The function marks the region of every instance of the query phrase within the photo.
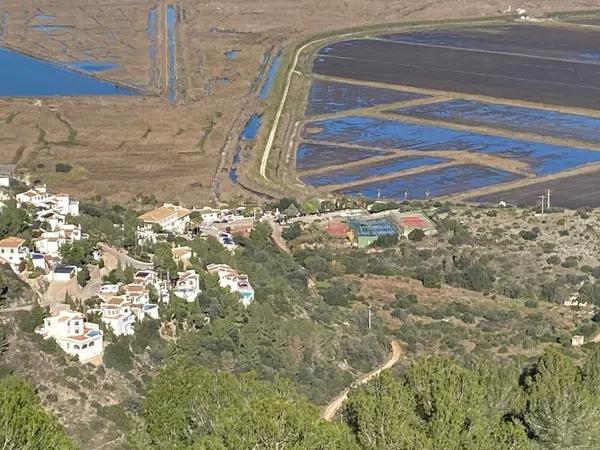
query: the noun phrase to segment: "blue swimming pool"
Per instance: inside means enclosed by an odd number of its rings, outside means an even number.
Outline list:
[[[304,132],[305,138],[320,141],[324,143],[351,144],[367,147],[390,148],[418,151],[439,151],[458,150],[484,153],[518,160],[528,163],[531,167],[531,171],[537,175],[544,175],[558,172],[590,163],[600,162],[600,152],[570,147],[546,144],[525,140],[507,138],[471,132],[460,131],[442,127],[408,123],[358,116],[350,116],[339,118],[312,122],[307,125]]]
[[[449,159],[425,156],[404,156],[374,163],[357,166],[345,169],[332,170],[313,175],[305,176],[301,178],[304,183],[318,187],[329,185],[347,183],[375,176],[380,176],[424,166],[438,164],[449,161]]]
[[[420,105],[392,110],[393,113],[419,118],[439,120],[455,123],[478,126],[490,126],[503,129],[533,133],[560,138],[577,139],[594,143],[600,143],[600,118],[576,114],[571,114],[541,109],[459,99],[455,99],[450,101]]]
[[[339,112],[357,108],[363,108],[378,105],[425,98],[430,97],[426,95],[396,90],[377,88],[346,83],[342,83],[322,80],[317,79],[312,82],[309,93],[306,111],[306,115],[314,115],[318,114]]]
[[[520,177],[511,173],[484,166],[467,164],[448,167],[417,174],[398,177],[379,182],[374,182],[340,190],[340,193],[351,196],[362,195],[368,198],[372,198],[409,199],[426,199],[428,191],[431,198],[439,196],[447,195],[501,183],[512,181]]]

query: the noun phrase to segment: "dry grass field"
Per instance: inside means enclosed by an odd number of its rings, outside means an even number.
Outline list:
[[[102,78],[143,89],[148,94],[142,97],[52,98],[35,107],[33,99],[0,98],[0,163],[17,163],[21,171],[31,173],[33,178],[48,181],[53,189],[64,190],[84,198],[98,194],[111,200],[126,201],[139,193],[156,195],[158,199],[178,201],[191,205],[201,204],[218,196],[222,199],[250,195],[240,187],[229,184],[227,173],[241,126],[249,115],[267,107],[255,95],[257,80],[265,69],[265,61],[285,46],[315,33],[347,27],[392,22],[474,16],[495,15],[507,6],[506,2],[477,0],[469,2],[452,0],[424,2],[416,0],[358,2],[354,0],[340,2],[267,0],[253,1],[242,0],[201,2],[188,0],[174,1],[178,19],[176,30],[177,101],[170,105],[166,96],[166,3],[146,0],[84,0],[75,4],[68,0],[5,0],[0,5],[0,45],[42,58],[64,62],[87,60],[108,61],[120,65],[117,69],[102,73]],[[575,0],[567,3],[557,1],[531,1],[518,5],[536,14],[551,10],[586,9],[600,6],[597,0]],[[155,59],[150,58],[152,40],[148,32],[148,13],[156,9]],[[74,168],[69,174],[55,173],[55,165],[60,162],[70,163]],[[236,59],[225,58],[228,50],[238,51]],[[262,133],[268,131],[268,124],[263,124]]]

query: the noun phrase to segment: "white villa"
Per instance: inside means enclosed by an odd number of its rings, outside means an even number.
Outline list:
[[[79,201],[71,200],[69,194],[62,193],[54,194],[48,192],[45,185],[38,185],[25,192],[16,195],[16,199],[19,204],[31,204],[40,209],[52,211],[64,215],[79,215]]]
[[[169,204],[164,204],[163,206],[147,212],[137,217],[141,223],[138,227],[137,236],[139,241],[155,241],[156,237],[155,228],[157,226],[166,232],[170,232],[176,234],[183,234],[186,230],[187,225],[190,221],[190,215],[191,211],[180,206]]]
[[[100,305],[101,320],[111,328],[115,335],[132,335],[134,332],[133,325],[136,321],[131,309],[131,305],[124,296],[114,296]]]
[[[228,265],[224,264],[210,264],[205,268],[208,272],[219,277],[219,285],[223,288],[227,288],[232,292],[237,292],[240,297],[240,302],[246,307],[252,303],[254,299],[254,290],[250,283],[247,275],[239,273]]]
[[[82,235],[81,232],[81,228],[78,226],[67,224],[56,226],[56,231],[51,231],[45,232],[37,239],[34,242],[35,247],[38,252],[45,255],[58,256],[59,251],[62,246],[68,243],[72,243],[75,241],[81,240]]]
[[[209,207],[203,207],[203,208],[196,210],[199,214],[204,224],[211,224],[220,220],[224,211],[218,209],[214,209]]]
[[[42,335],[45,339],[54,338],[63,351],[67,353],[78,357],[81,362],[87,362],[103,353],[103,335],[97,324],[86,322],[81,313],[68,310],[62,310],[55,315],[45,318],[43,326],[39,329],[35,331]]]
[[[8,263],[15,272],[18,272],[21,262],[27,258],[29,254],[29,249],[24,246],[25,240],[17,237],[8,237],[0,240],[0,259]]]
[[[173,259],[177,262],[182,261],[183,263],[187,262],[191,259],[192,255],[192,250],[190,247],[186,246],[179,246],[181,247],[176,247],[172,248],[172,253]]]
[[[193,302],[202,291],[199,289],[199,275],[193,270],[189,270],[184,272],[179,272],[177,281],[173,290],[174,295],[188,302]]]

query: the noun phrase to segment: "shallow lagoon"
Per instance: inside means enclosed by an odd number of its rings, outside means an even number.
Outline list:
[[[362,195],[369,198],[377,198],[380,194],[382,198],[403,199],[406,191],[406,199],[425,199],[428,191],[431,197],[442,196],[515,180],[519,178],[517,175],[492,168],[478,165],[466,164],[467,165],[452,166],[418,174],[405,176],[383,181],[365,184],[338,191],[346,195]]]
[[[310,122],[305,130],[304,136],[312,140],[318,140],[327,143],[352,144],[368,147],[390,148],[421,151],[438,151],[459,150],[484,153],[519,160],[530,164],[532,172],[538,175],[550,174],[591,163],[600,161],[600,152],[575,148],[501,137],[471,132],[460,131],[442,127],[406,123],[359,116],[351,116],[327,120]],[[311,129],[319,130],[314,133],[307,133]]]
[[[390,112],[413,117],[438,120],[455,123],[478,126],[490,126],[496,128],[535,133],[545,136],[561,138],[577,139],[594,143],[600,143],[600,118],[576,114],[563,113],[541,109],[492,103],[486,103],[469,100],[456,99],[449,101],[396,109]]]
[[[392,173],[424,166],[437,164],[450,161],[449,159],[425,156],[404,156],[374,163],[354,167],[341,170],[333,170],[300,178],[303,182],[317,187],[335,184],[349,183],[369,177],[387,175]]]
[[[339,112],[357,108],[361,108],[390,103],[425,98],[430,96],[421,94],[390,89],[376,88],[368,86],[363,86],[347,83],[343,83],[320,80],[313,80],[309,93],[306,111],[306,115],[314,115],[318,114]]]
[[[58,96],[139,95],[142,93],[135,89],[119,85],[87,75],[60,65],[21,54],[5,48],[0,49],[0,96],[5,97],[41,97]]]
[[[389,154],[389,152],[366,149],[359,149],[333,145],[327,145],[311,143],[303,143],[298,146],[296,156],[296,168],[299,170],[310,170],[323,167],[359,161],[367,158]]]

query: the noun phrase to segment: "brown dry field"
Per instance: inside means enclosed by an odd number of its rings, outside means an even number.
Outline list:
[[[141,87],[150,95],[137,98],[52,98],[41,107],[33,106],[33,99],[0,99],[0,163],[16,163],[21,171],[31,173],[33,178],[48,181],[51,189],[64,190],[83,198],[98,194],[113,201],[128,201],[138,193],[153,194],[160,199],[199,205],[212,199],[211,186],[218,187],[221,199],[248,195],[242,188],[229,185],[225,172],[217,170],[229,165],[233,154],[220,155],[237,137],[242,119],[267,106],[254,95],[255,81],[264,68],[263,59],[285,46],[315,33],[352,26],[461,17],[493,16],[508,6],[506,2],[477,0],[468,2],[452,0],[424,2],[417,0],[335,1],[233,0],[226,2],[173,1],[179,16],[177,58],[178,102],[169,106],[165,96],[164,3],[149,1],[83,0],[75,4],[68,0],[4,0],[0,5],[0,18],[6,14],[8,19],[0,37],[0,44],[35,56],[62,61],[98,59],[119,64],[121,68],[102,75],[112,80]],[[537,15],[558,10],[590,9],[600,6],[599,0],[527,1],[518,5]],[[156,7],[158,12],[157,57],[155,65],[151,64],[146,26],[149,10]],[[66,25],[66,29],[43,33],[30,27],[40,23],[39,13],[54,16],[52,23]],[[76,169],[65,175],[54,173],[54,165],[59,162],[71,163]],[[235,60],[227,60],[223,54],[232,48],[240,52]],[[268,124],[263,124],[262,133],[268,132]]]

